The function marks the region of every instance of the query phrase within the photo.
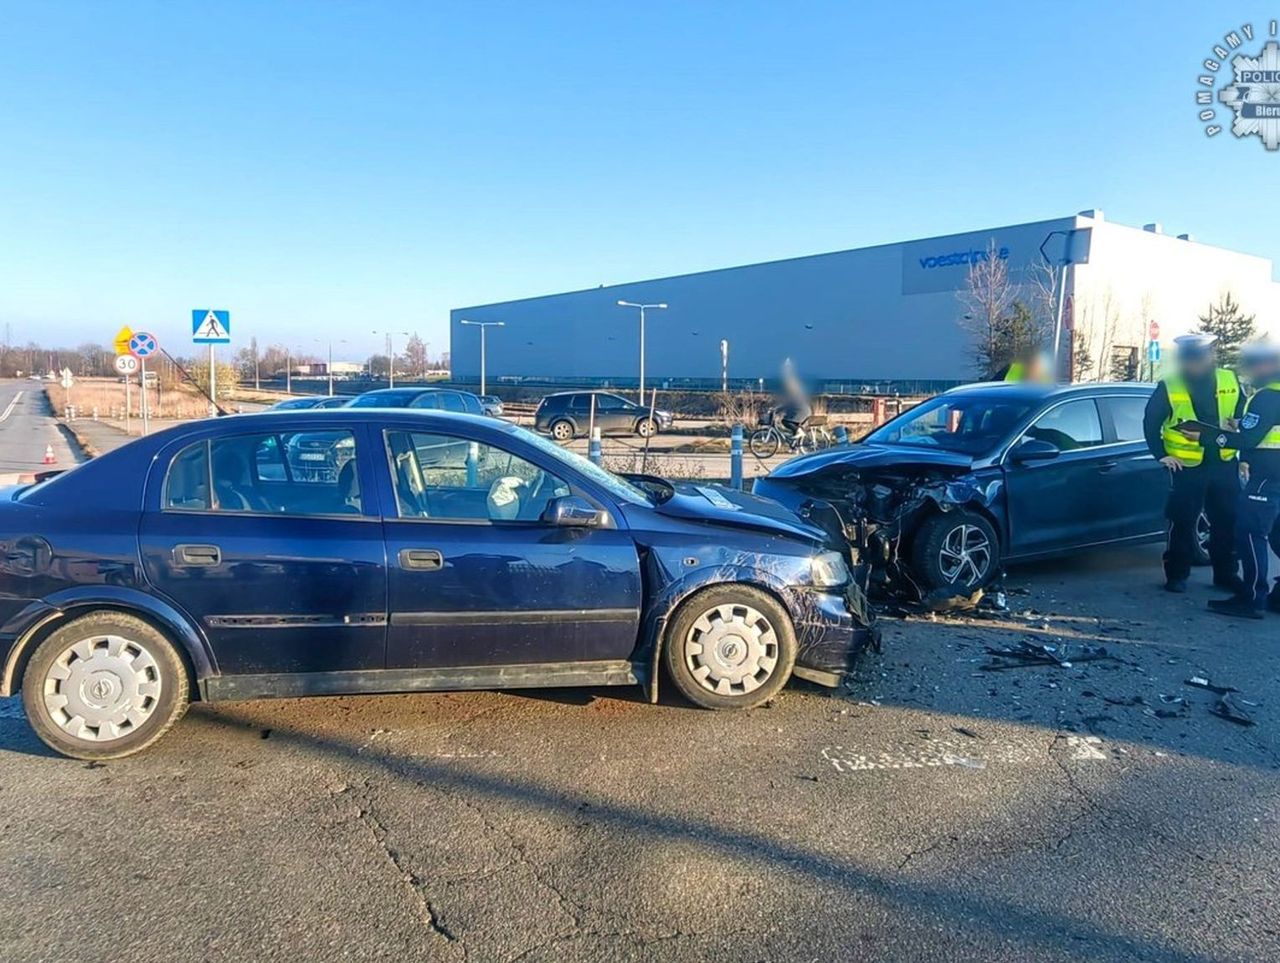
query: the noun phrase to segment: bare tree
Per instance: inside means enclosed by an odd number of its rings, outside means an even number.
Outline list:
[[[1010,281],[1007,262],[1000,258],[998,246],[993,238],[984,254],[969,265],[966,285],[959,295],[964,312],[960,325],[969,333],[971,340],[970,348],[975,366],[981,376],[989,377],[1012,360],[1005,335],[1007,320],[1015,299],[1015,290]]]

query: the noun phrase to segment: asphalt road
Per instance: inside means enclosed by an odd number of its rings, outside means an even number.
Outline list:
[[[200,706],[150,752],[115,764],[85,764],[50,756],[27,728],[18,699],[0,700],[0,939],[5,961],[68,960],[653,960],[1276,960],[1280,946],[1280,618],[1245,624],[1208,615],[1206,577],[1184,598],[1159,592],[1157,548],[1082,555],[1011,572],[1008,615],[887,620],[884,654],[867,656],[849,687],[835,692],[795,682],[769,707],[743,714],[692,710],[670,691],[653,707],[628,688],[317,699]],[[1067,646],[1072,665],[985,671],[986,649],[1027,639]],[[20,400],[0,428],[0,457],[20,458],[22,440],[55,430]],[[1183,683],[1196,674],[1233,686],[1257,725],[1242,727],[1210,714],[1217,696]],[[1113,661],[1077,661],[1084,645],[1104,645]]]
[[[79,462],[79,457],[53,418],[50,404],[42,383],[3,378],[0,382],[0,483],[12,482],[18,474],[69,467]],[[52,465],[43,463],[47,446],[51,448],[56,463]]]
[[[27,729],[15,700],[0,701],[0,940],[9,961],[103,957],[140,961],[273,959],[596,960],[1062,959],[1269,960],[1280,954],[1280,692],[1280,620],[1236,624],[1203,612],[1207,586],[1181,598],[1158,592],[1156,551],[1099,554],[1012,573],[1010,617],[888,621],[884,655],[867,658],[851,688],[836,693],[796,682],[770,707],[747,714],[698,712],[669,694],[655,708],[629,690],[481,693],[264,702],[197,708],[151,752],[116,764],[85,764],[48,756]],[[1120,660],[984,673],[984,646],[1031,638],[1103,645]],[[1258,725],[1247,729],[1210,715],[1214,695],[1182,684],[1195,673],[1238,686]]]

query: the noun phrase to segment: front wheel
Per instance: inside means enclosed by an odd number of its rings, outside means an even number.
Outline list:
[[[776,455],[780,446],[780,440],[776,432],[770,428],[760,428],[753,432],[749,439],[749,448],[756,457],[763,459]]]
[[[160,738],[186,712],[190,685],[185,667],[175,647],[162,633],[143,620],[119,612],[103,611],[80,617],[56,630],[36,648],[25,670],[22,691],[25,714],[38,737],[49,747],[68,757],[86,760],[116,759],[141,751]]]
[[[737,709],[757,707],[772,698],[784,686],[792,674],[797,648],[793,625],[787,612],[773,597],[748,585],[726,584],[702,590],[683,603],[668,626],[664,648],[664,660],[671,679],[686,698],[699,707],[715,709]]]
[[[967,595],[989,584],[998,573],[1000,561],[1000,545],[994,529],[988,520],[978,513],[960,509],[931,516],[923,522],[914,539],[912,553],[913,570],[925,591],[956,589]]]
[[[655,423],[652,419],[646,417],[638,420],[635,431],[637,435],[642,438],[649,438],[657,433],[657,427]]]

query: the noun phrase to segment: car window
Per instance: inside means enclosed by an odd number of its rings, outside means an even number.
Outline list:
[[[244,434],[203,441],[187,447],[173,459],[166,480],[163,501],[165,509],[287,515],[358,515],[363,511],[353,432],[332,428],[322,431]]]
[[[434,410],[440,407],[438,393],[433,392],[429,392],[416,397],[409,407],[416,409],[429,409]]]
[[[1051,409],[1036,420],[1026,433],[1027,437],[1050,442],[1063,451],[1068,451],[1097,446],[1102,443],[1102,429],[1096,404],[1091,398],[1066,402]]]
[[[183,449],[172,461],[167,475],[162,503],[165,508],[183,510],[210,510],[207,443],[202,441]]]
[[[553,499],[570,494],[567,482],[498,446],[442,434],[389,430],[385,434],[388,457],[396,493],[398,514],[406,518],[429,518],[444,521],[539,521]]]
[[[439,392],[440,402],[440,406],[443,410],[453,412],[464,412],[468,409],[464,402],[462,396],[454,392],[447,392]]]
[[[1117,441],[1139,441],[1145,439],[1144,420],[1147,401],[1146,397],[1130,396],[1114,396],[1105,400],[1113,420]]]
[[[597,406],[599,410],[604,410],[609,411],[626,409],[628,403],[623,399],[617,396],[605,394],[597,395]]]

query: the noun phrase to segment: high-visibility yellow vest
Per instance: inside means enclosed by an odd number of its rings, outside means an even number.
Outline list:
[[[1010,363],[1003,380],[1006,382],[1022,382],[1026,380],[1026,376],[1025,367],[1022,362],[1017,361]]]
[[[1172,427],[1178,423],[1197,419],[1190,393],[1184,379],[1175,375],[1164,380],[1172,412],[1163,424],[1162,436],[1167,454],[1177,458],[1184,466],[1195,467],[1203,461],[1205,450],[1198,441],[1191,441]],[[1227,369],[1217,368],[1216,373],[1216,395],[1218,410],[1219,426],[1225,428],[1228,419],[1234,418],[1240,395],[1240,385],[1234,373]],[[1217,457],[1224,461],[1232,460],[1238,454],[1232,449],[1218,449]]]
[[[1271,428],[1255,448],[1259,449],[1280,450],[1280,423]],[[1245,407],[1245,413],[1247,414],[1252,403],[1263,391],[1275,391],[1280,392],[1280,382],[1274,382],[1263,386],[1251,396]]]

